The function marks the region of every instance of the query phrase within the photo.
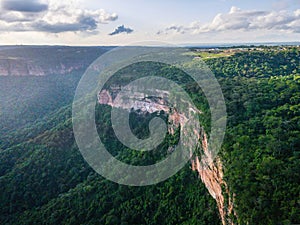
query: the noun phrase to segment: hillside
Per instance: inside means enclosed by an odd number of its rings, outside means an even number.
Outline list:
[[[75,71],[82,70],[84,71],[93,61],[106,51],[111,49],[111,47],[75,47],[53,46],[12,46],[4,48],[0,48],[0,76],[35,76],[58,75],[64,75],[69,74]]]
[[[227,109],[228,121],[224,143],[216,161],[211,164],[207,173],[203,173],[197,162],[200,153],[176,175],[157,185],[142,187],[130,187],[113,183],[94,172],[82,157],[75,141],[72,126],[71,104],[76,86],[86,65],[105,50],[87,49],[83,66],[73,67],[81,61],[76,53],[80,48],[69,47],[67,57],[58,57],[59,47],[25,47],[19,51],[15,49],[0,49],[0,65],[14,65],[16,59],[26,61],[26,66],[16,67],[20,73],[8,71],[7,76],[0,77],[1,92],[0,137],[0,224],[7,224],[252,224],[300,224],[300,68],[299,48],[289,47],[285,49],[269,47],[262,50],[246,51],[224,56],[203,59],[216,75],[224,95]],[[157,162],[164,157],[169,146],[175,143],[178,137],[176,132],[168,135],[163,144],[153,152],[138,153],[120,144],[116,139],[111,127],[110,114],[111,106],[100,100],[96,107],[96,122],[100,137],[114,156],[123,161],[132,164]],[[178,71],[158,64],[135,64],[118,72],[116,81],[125,83],[128,77],[149,71],[156,76],[166,76],[181,84],[204,115],[201,121],[204,131],[209,130],[210,114],[205,96],[197,86]],[[149,133],[144,127],[155,114],[132,114],[132,132],[145,138]],[[49,71],[41,76],[15,76],[20,74],[31,75],[28,69],[29,61],[35,61],[43,71]],[[64,67],[76,69],[52,70],[60,61],[64,61]],[[26,48],[33,49],[27,58],[24,52]],[[195,58],[190,64],[197,63],[197,52]],[[46,66],[45,53],[49,62]],[[4,54],[7,60],[1,61]]]
[[[48,115],[61,107],[71,104],[78,83],[82,75],[89,65],[97,58],[111,48],[107,47],[76,47],[48,46],[11,46],[0,48],[0,106],[0,135],[6,132],[23,127]]]

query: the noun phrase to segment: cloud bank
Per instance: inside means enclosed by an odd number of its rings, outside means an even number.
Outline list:
[[[42,2],[40,2],[37,0],[26,1],[18,0],[2,0],[1,3],[1,7],[5,10],[9,11],[28,12],[38,12],[45,11],[48,9],[48,5]]]
[[[122,33],[126,33],[128,34],[133,32],[133,29],[127,27],[127,29],[124,25],[120,25],[122,26],[117,27],[113,32],[108,35],[112,35],[110,36],[116,35]]]
[[[96,32],[100,24],[105,24],[118,19],[118,15],[115,13],[107,13],[104,9],[92,10],[82,9],[74,4],[65,4],[58,0],[50,0],[46,1],[40,0],[0,0],[0,31],[37,31],[49,33],[59,33],[71,31],[74,32]]]
[[[284,31],[294,33],[300,33],[300,9],[293,12],[289,12],[284,10],[280,11],[245,11],[240,9],[236,7],[232,7],[229,13],[217,14],[213,20],[209,23],[205,24],[201,24],[200,22],[194,22],[187,26],[179,25],[173,25],[157,32],[158,35],[163,34],[176,33],[180,34],[189,33],[195,34],[212,32],[233,31],[248,31],[263,30]]]

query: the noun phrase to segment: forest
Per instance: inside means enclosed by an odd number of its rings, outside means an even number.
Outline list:
[[[76,144],[72,127],[72,103],[76,87],[84,70],[81,68],[66,75],[32,76],[26,77],[0,76],[1,99],[0,119],[0,224],[187,224],[222,224],[216,202],[189,163],[176,175],[159,184],[145,187],[131,187],[114,183],[98,175],[84,160]],[[234,198],[234,212],[229,219],[234,224],[300,224],[300,47],[266,47],[261,50],[251,50],[223,56],[203,59],[215,75],[222,89],[226,104],[228,117],[226,134],[219,156],[223,164],[224,178],[231,193],[224,199]],[[96,105],[97,128],[103,131],[100,136],[113,155],[125,162],[134,164],[142,159],[144,163],[151,163],[161,160],[170,144],[174,144],[178,137],[167,136],[163,144],[158,147],[152,153],[140,154],[121,145],[115,138],[109,119],[110,106]],[[201,124],[209,131],[210,113],[205,96],[195,83],[173,68],[151,63],[147,65],[133,65],[120,72],[118,82],[126,82],[126,74],[134,75],[135,71],[150,71],[153,76],[164,76],[177,82],[189,93],[191,98],[204,113]],[[148,114],[146,118],[134,113],[132,119],[132,133],[147,136],[149,131],[143,128],[154,115]],[[190,63],[197,63],[197,57]]]

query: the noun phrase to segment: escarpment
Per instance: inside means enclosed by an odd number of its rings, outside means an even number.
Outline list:
[[[43,76],[55,74],[60,75],[68,74],[74,71],[83,69],[87,67],[86,65],[82,64],[67,65],[62,63],[59,64],[52,67],[52,66],[45,65],[41,64],[43,63],[30,61],[23,59],[13,59],[7,58],[9,59],[0,59],[0,75],[3,76]]]
[[[151,91],[155,93],[155,97],[147,95],[138,91],[129,89],[125,87],[115,86],[108,89],[104,89],[98,93],[98,103],[101,104],[123,109],[137,111],[138,109],[140,113],[153,113],[163,111],[168,115],[168,133],[173,134],[178,127],[182,127],[188,122],[188,114],[177,112],[176,108],[172,107],[165,97],[169,95],[169,91],[155,90]],[[220,216],[223,225],[234,224],[230,218],[236,215],[234,208],[234,202],[228,187],[224,179],[223,173],[222,162],[220,158],[213,159],[212,155],[209,150],[207,134],[201,126],[200,130],[195,129],[196,134],[199,139],[200,147],[202,150],[202,155],[193,155],[191,150],[191,166],[193,171],[197,171],[201,180],[204,183],[210,194],[216,201]],[[118,95],[121,89],[127,93],[127,98],[119,98]],[[202,113],[191,106],[186,111],[189,113]]]
[[[202,148],[204,157],[198,156],[194,156],[191,162],[193,171],[197,171],[202,181],[205,185],[209,192],[212,197],[216,200],[219,212],[223,225],[227,225],[228,224],[232,225],[234,224],[230,217],[237,216],[234,210],[234,202],[232,198],[227,184],[224,179],[223,170],[223,166],[220,158],[213,159],[210,151],[209,150],[207,135],[204,131],[201,131],[200,138],[202,144]],[[225,196],[228,198],[225,201]]]
[[[51,46],[45,47],[31,46],[12,46],[8,48],[0,48],[0,76],[36,76],[59,75],[69,74],[75,71],[85,71],[92,63],[92,62],[109,49],[105,47],[95,49],[87,47],[77,47]]]

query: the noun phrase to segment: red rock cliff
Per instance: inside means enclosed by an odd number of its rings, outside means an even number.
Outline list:
[[[207,135],[202,127],[200,131],[196,131],[199,138],[199,142],[201,143],[202,155],[192,157],[191,162],[192,170],[197,171],[201,180],[205,185],[212,197],[216,200],[221,220],[223,225],[232,224],[231,216],[235,216],[233,200],[229,191],[229,189],[223,177],[223,170],[220,158],[213,159],[213,158],[209,150]],[[99,103],[129,110],[132,109],[139,109],[143,112],[149,112],[151,113],[162,110],[169,114],[169,123],[173,124],[168,128],[171,135],[180,124],[182,128],[187,120],[186,115],[180,114],[175,109],[171,110],[169,106],[162,99],[154,101],[141,93],[137,93],[130,91],[130,97],[126,102],[121,99],[113,99],[112,95],[116,97],[117,93],[112,93],[108,90],[102,90],[98,95],[98,101]],[[117,88],[112,88],[113,92],[118,92],[122,87]],[[164,95],[167,93],[163,92],[157,91],[157,95]],[[188,110],[195,112],[195,109]],[[226,200],[224,195],[228,196]]]
[[[205,185],[209,192],[212,197],[216,200],[219,212],[223,225],[228,225],[226,224],[234,225],[233,221],[231,220],[231,216],[237,216],[234,210],[234,204],[233,199],[229,196],[231,196],[228,186],[224,180],[222,164],[221,160],[218,156],[216,159],[213,159],[209,149],[208,143],[207,136],[204,131],[201,131],[200,137],[202,145],[203,155],[201,156],[196,156],[191,160],[192,166],[192,170],[197,171],[202,181]],[[228,196],[225,202],[225,195]]]

